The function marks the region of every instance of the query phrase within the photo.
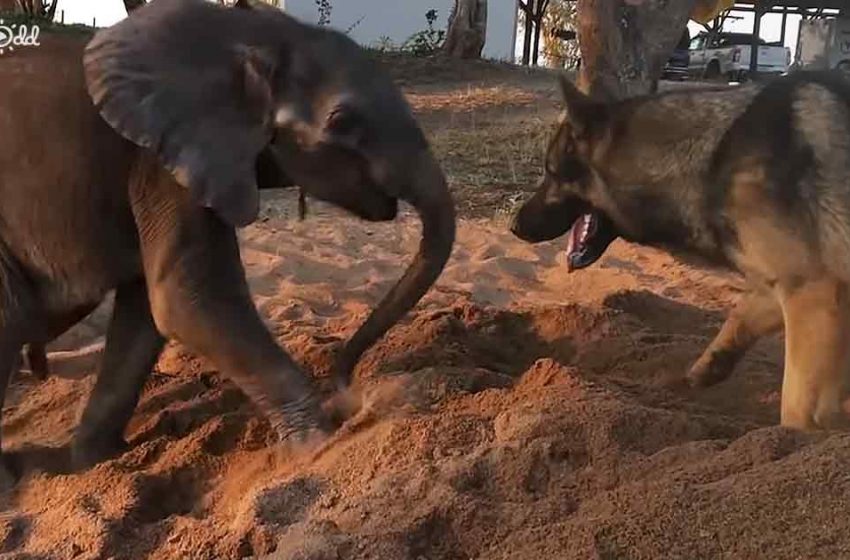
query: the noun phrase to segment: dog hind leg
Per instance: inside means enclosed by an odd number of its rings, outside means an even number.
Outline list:
[[[841,406],[847,376],[850,369],[850,295],[846,284],[834,278],[826,277],[788,288],[780,287],[781,300],[785,323],[786,352],[781,404],[781,424],[786,427],[805,430],[837,428],[846,422]]]

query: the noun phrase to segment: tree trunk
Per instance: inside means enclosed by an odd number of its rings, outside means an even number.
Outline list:
[[[145,0],[123,0],[124,5],[126,10],[128,14],[145,4]]]
[[[455,0],[455,6],[448,30],[444,47],[445,52],[452,57],[468,59],[473,58],[480,58],[486,40],[487,18],[487,0]]]
[[[531,56],[532,40],[534,25],[533,21],[529,13],[524,11],[524,32],[523,49],[522,64],[526,66],[530,64]]]
[[[696,0],[578,0],[577,26],[583,62],[579,77],[579,88],[591,94],[612,98],[624,98],[651,92],[656,86],[664,65],[681,37]]]
[[[535,22],[534,33],[534,41],[532,62],[533,66],[539,66],[540,42],[543,25],[542,19]]]

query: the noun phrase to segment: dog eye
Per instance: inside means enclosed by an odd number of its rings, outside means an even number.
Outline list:
[[[559,161],[556,169],[550,172],[562,182],[579,182],[586,174],[586,168],[584,164],[575,158],[564,158]]]
[[[561,178],[568,181],[572,181],[578,179],[581,174],[581,166],[577,162],[573,161],[564,161],[558,169],[558,173]]]
[[[563,162],[561,158],[555,155],[548,155],[548,153],[544,161],[544,165],[546,174],[556,178],[560,178],[561,173],[561,169]]]

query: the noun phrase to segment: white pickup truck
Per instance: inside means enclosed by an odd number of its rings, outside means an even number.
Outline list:
[[[689,47],[690,60],[689,73],[699,75],[708,79],[726,78],[731,81],[741,81],[749,74],[752,34],[722,32],[711,34],[703,32],[695,36],[691,41]],[[787,72],[791,61],[791,53],[789,48],[783,46],[770,44],[759,38],[758,73],[782,74]]]

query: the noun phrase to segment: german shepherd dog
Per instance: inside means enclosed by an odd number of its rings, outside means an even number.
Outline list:
[[[567,251],[570,271],[592,265],[616,238],[699,258],[743,273],[749,288],[707,349],[686,375],[693,386],[707,386],[725,380],[748,348],[761,336],[784,329],[786,347],[781,406],[781,425],[804,430],[847,427],[841,407],[850,366],[850,85],[841,75],[825,72],[798,72],[765,84],[672,92],[608,103],[595,100],[578,91],[566,78],[561,78],[565,109],[546,155],[544,179],[535,194],[516,212],[511,229],[516,236],[531,243],[550,240],[568,233]]]

